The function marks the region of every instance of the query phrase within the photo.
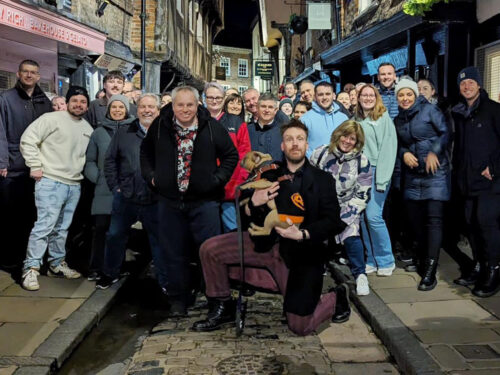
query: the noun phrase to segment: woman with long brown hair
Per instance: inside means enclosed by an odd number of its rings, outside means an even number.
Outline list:
[[[367,251],[366,274],[376,272],[378,276],[391,276],[395,267],[395,263],[390,238],[387,227],[382,215],[384,205],[388,192],[394,168],[397,151],[397,137],[394,125],[384,105],[377,89],[372,84],[366,84],[359,91],[354,117],[356,121],[360,122],[365,134],[365,144],[363,152],[367,157],[371,164],[373,179],[370,199],[367,205],[361,225],[363,242]]]

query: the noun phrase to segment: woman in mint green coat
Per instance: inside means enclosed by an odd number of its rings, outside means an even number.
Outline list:
[[[365,145],[363,151],[364,155],[368,158],[372,168],[373,179],[370,199],[361,222],[362,240],[367,251],[366,274],[377,272],[377,276],[390,276],[395,267],[395,262],[388,230],[382,215],[385,201],[388,193],[396,159],[397,149],[397,136],[394,125],[384,105],[377,89],[372,84],[367,84],[360,89],[354,116],[356,121],[360,122],[365,134]]]

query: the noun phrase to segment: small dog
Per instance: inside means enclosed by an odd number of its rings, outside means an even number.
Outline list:
[[[256,151],[249,151],[242,160],[241,166],[248,171],[251,175],[248,181],[240,186],[240,190],[253,189],[259,190],[269,188],[274,182],[262,177],[262,173],[278,168],[277,164],[271,164],[266,166],[262,166],[264,162],[272,161],[272,157],[268,154],[264,154]],[[273,228],[277,226],[285,229],[291,225],[286,222],[286,215],[279,215],[274,199],[267,201],[267,205],[271,211],[267,215],[262,226],[258,226],[251,222],[248,231],[251,236],[262,236],[269,235],[273,229]],[[249,197],[239,204],[242,206],[249,202]],[[289,176],[285,176],[278,178],[278,181],[282,181],[289,178]]]

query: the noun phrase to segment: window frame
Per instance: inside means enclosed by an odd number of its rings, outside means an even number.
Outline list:
[[[238,77],[247,78],[249,77],[249,63],[248,59],[240,58],[238,58]],[[245,70],[246,73],[245,74],[241,74],[240,71],[240,67],[241,69],[242,65],[239,65],[243,62],[244,62]]]
[[[231,75],[231,57],[221,56],[219,66],[221,67],[225,67],[226,71],[226,77],[230,77]],[[222,65],[223,63],[223,61],[227,61],[227,66]]]

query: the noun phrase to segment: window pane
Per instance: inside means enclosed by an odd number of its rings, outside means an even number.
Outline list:
[[[230,58],[226,57],[221,57],[220,64],[220,66],[225,68],[226,70],[226,76],[230,76]]]
[[[241,77],[248,77],[248,60],[244,59],[238,59],[238,76]]]

